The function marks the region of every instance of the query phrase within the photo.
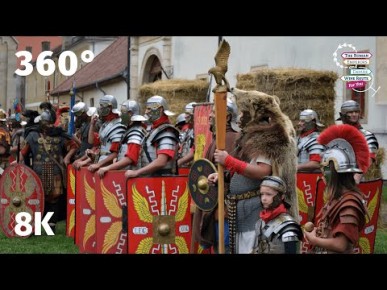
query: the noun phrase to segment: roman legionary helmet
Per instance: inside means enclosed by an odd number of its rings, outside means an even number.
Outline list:
[[[325,145],[326,150],[323,154],[321,162],[321,166],[327,166],[331,160],[334,164],[335,168],[338,173],[348,173],[346,172],[361,173],[366,172],[369,166],[370,159],[368,146],[365,138],[359,130],[353,126],[346,124],[340,125],[333,125],[324,130],[320,135],[317,140],[320,144]]]
[[[99,115],[102,116],[106,116],[110,114],[110,110],[109,106],[111,106],[112,107],[111,112],[115,114],[121,115],[121,113],[118,109],[118,105],[117,101],[115,97],[111,95],[104,95],[99,101],[100,107],[98,110]]]
[[[185,113],[188,113],[192,115],[194,111],[194,105],[198,103],[195,102],[190,102],[192,103],[188,103],[185,107]]]
[[[323,124],[319,122],[319,119],[317,114],[314,110],[310,109],[307,109],[300,112],[299,120],[304,120],[306,124],[305,125],[306,130],[310,130],[313,129],[313,122],[311,121],[315,120],[315,122],[318,127],[324,127],[324,125]]]
[[[184,125],[185,123],[185,115],[186,115],[185,113],[181,113],[181,115],[180,113],[176,119],[176,123],[175,126]]]
[[[49,124],[54,124],[56,120],[56,116],[55,116],[53,111],[51,110],[45,110],[47,109],[43,110],[41,114],[34,119],[34,123]]]
[[[89,108],[84,102],[78,102],[78,103],[74,105],[71,111],[75,116],[79,116],[85,112],[90,118],[95,112],[95,108],[93,107]]]
[[[344,102],[343,103],[340,110],[340,116],[337,120],[336,118],[337,121],[341,120],[345,121],[346,115],[348,112],[359,111],[359,112],[361,111],[359,103],[353,100],[349,100]]]
[[[231,114],[231,119],[230,123],[233,130],[237,132],[240,132],[241,130],[237,123],[238,117],[238,108],[235,102],[232,98],[228,97],[227,100],[227,112]]]
[[[150,110],[149,114],[148,112],[149,121],[153,123],[155,121],[159,119],[162,115],[158,110],[161,106],[162,108],[163,106],[164,114],[168,116],[172,116],[176,114],[172,112],[171,112],[166,101],[162,96],[156,96],[153,96],[147,100],[146,104],[146,108]]]
[[[162,96],[156,96],[158,95],[154,96],[153,96],[147,100],[146,105],[148,107],[149,107],[153,108],[162,106],[164,110],[164,113],[168,116],[172,116],[176,114],[170,111],[169,112],[169,107],[166,101]]]
[[[285,183],[280,177],[276,176],[267,176],[262,179],[261,186],[266,186],[274,189],[280,193],[281,194],[285,194],[287,189],[286,190],[286,185]]]
[[[276,176],[267,176],[263,178],[261,183],[260,186],[266,186],[278,191],[277,195],[273,197],[273,201],[269,208],[269,209],[273,209],[278,207],[283,202],[286,208],[290,208],[291,204],[287,201],[286,202],[287,192],[287,188],[285,183],[280,177]],[[285,197],[284,201],[281,197],[281,194],[282,195],[286,196]]]
[[[131,121],[143,121],[147,120],[146,118],[141,115],[140,114],[140,107],[137,101],[133,100],[127,100],[121,104],[121,113],[124,114],[129,113],[127,112],[132,112]]]

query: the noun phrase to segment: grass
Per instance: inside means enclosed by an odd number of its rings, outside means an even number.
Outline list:
[[[7,238],[0,230],[0,253],[3,254],[69,254],[75,254],[79,253],[77,246],[75,246],[73,239],[66,236],[65,233],[65,223],[64,221],[57,223],[57,228],[55,236],[47,236],[42,228],[42,236],[31,236],[28,238]]]
[[[387,229],[385,228],[378,227],[376,235],[374,251],[375,254],[386,254],[387,252]],[[387,186],[383,186],[383,190],[381,202],[385,204],[387,204]]]

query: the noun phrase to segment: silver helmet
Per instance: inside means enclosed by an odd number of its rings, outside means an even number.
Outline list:
[[[146,107],[149,107],[156,108],[160,106],[162,106],[164,110],[165,115],[170,116],[172,116],[176,114],[170,111],[169,112],[169,107],[165,99],[161,96],[155,95],[157,96],[153,96],[147,100],[146,105]]]
[[[112,113],[114,113],[120,115],[121,115],[121,113],[118,109],[118,105],[117,101],[115,97],[111,95],[104,95],[104,96],[100,98],[99,103],[101,107],[112,106]]]
[[[132,115],[139,115],[140,113],[140,107],[137,101],[133,100],[127,100],[121,104],[121,111],[122,113],[126,113],[130,111],[132,112]]]
[[[324,124],[320,123],[319,120],[317,113],[313,110],[311,109],[308,109],[304,110],[300,113],[299,120],[303,120],[308,123],[312,121],[313,120],[315,120],[317,126],[320,127],[324,127]]]
[[[279,177],[277,176],[267,176],[263,178],[260,186],[266,186],[274,189],[278,191],[279,193],[284,194],[285,194],[287,190],[285,182]]]
[[[366,172],[369,166],[369,162],[370,160],[368,144],[363,134],[354,126],[347,124],[340,125],[333,125],[324,130],[319,136],[317,140],[318,143],[326,147],[325,151],[322,155],[321,166],[328,166],[330,161],[333,162],[335,169],[338,173],[348,173],[346,172],[359,173]]]
[[[345,173],[349,172],[358,173],[362,173],[362,170],[359,169],[356,162],[356,158],[355,153],[351,144],[344,139],[339,138],[333,140],[326,145],[326,150],[323,154],[321,162],[321,166],[328,166],[330,161],[333,161],[335,168],[338,173]]]
[[[75,104],[71,110],[71,111],[75,116],[79,116],[83,113],[88,111],[89,109],[87,105],[83,102],[79,102]]]
[[[179,125],[179,124],[184,122],[185,124],[185,115],[186,115],[185,113],[181,113],[181,115],[180,113],[176,119],[176,123],[175,126]]]
[[[237,123],[238,119],[238,108],[235,102],[232,97],[227,97],[227,113],[228,111],[231,115],[231,121],[230,123],[233,130],[237,132],[240,132],[241,130]]]
[[[185,107],[185,112],[191,114],[193,114],[194,110],[194,105],[198,104],[195,102],[190,102],[192,103],[188,103]]]
[[[353,100],[348,100],[343,103],[341,107],[341,113],[346,114],[344,113],[355,111],[360,111],[360,104]]]
[[[53,124],[55,121],[55,116],[53,116],[51,111],[44,109],[41,114],[34,119],[34,123],[38,123],[42,121],[47,122],[45,123]]]
[[[344,102],[343,103],[340,110],[340,117],[337,119],[335,120],[343,120],[348,112],[352,112],[356,111],[360,112],[361,111],[359,103],[353,100],[349,100]]]
[[[121,104],[121,112],[124,114],[130,111],[131,113],[132,111],[132,115],[130,120],[133,122],[136,121],[145,121],[147,120],[144,116],[140,115],[140,106],[137,101],[133,100],[126,100],[125,102]]]

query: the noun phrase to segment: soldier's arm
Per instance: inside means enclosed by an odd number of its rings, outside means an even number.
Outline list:
[[[193,160],[194,158],[194,151],[192,150],[190,150],[190,152],[184,156],[182,158],[178,159],[178,165],[179,167]]]
[[[215,161],[225,166],[226,169],[232,173],[236,172],[246,177],[254,179],[261,179],[266,176],[271,174],[271,165],[267,163],[258,161],[253,163],[248,163],[240,160],[230,155],[225,151],[219,150],[217,149],[214,154]]]
[[[164,154],[158,154],[156,159],[146,166],[137,170],[137,174],[140,175],[144,175],[151,174],[156,171],[162,169],[167,163],[170,157],[168,155]]]
[[[310,245],[320,247],[326,249],[326,250],[335,252],[340,253],[344,252],[348,247],[348,245],[350,242],[348,238],[343,234],[342,233],[338,233],[334,238],[321,238],[316,236],[316,228],[313,228],[315,229],[311,232],[304,231],[304,235]]]
[[[320,163],[316,161],[307,161],[309,162],[298,164],[297,167],[297,171],[310,171],[319,170],[320,168]]]

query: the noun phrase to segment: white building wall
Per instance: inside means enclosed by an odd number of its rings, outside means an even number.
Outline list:
[[[99,87],[107,94],[116,97],[118,104],[118,109],[120,109],[120,105],[127,99],[127,87],[125,81],[116,82],[111,84]],[[104,94],[102,91],[95,88],[81,93],[77,93],[76,101],[81,100],[82,97],[84,102],[89,106],[91,106],[91,99],[94,98],[94,106],[98,108],[99,100]],[[66,96],[66,103],[70,105],[70,96]],[[62,101],[62,96],[61,99]]]

